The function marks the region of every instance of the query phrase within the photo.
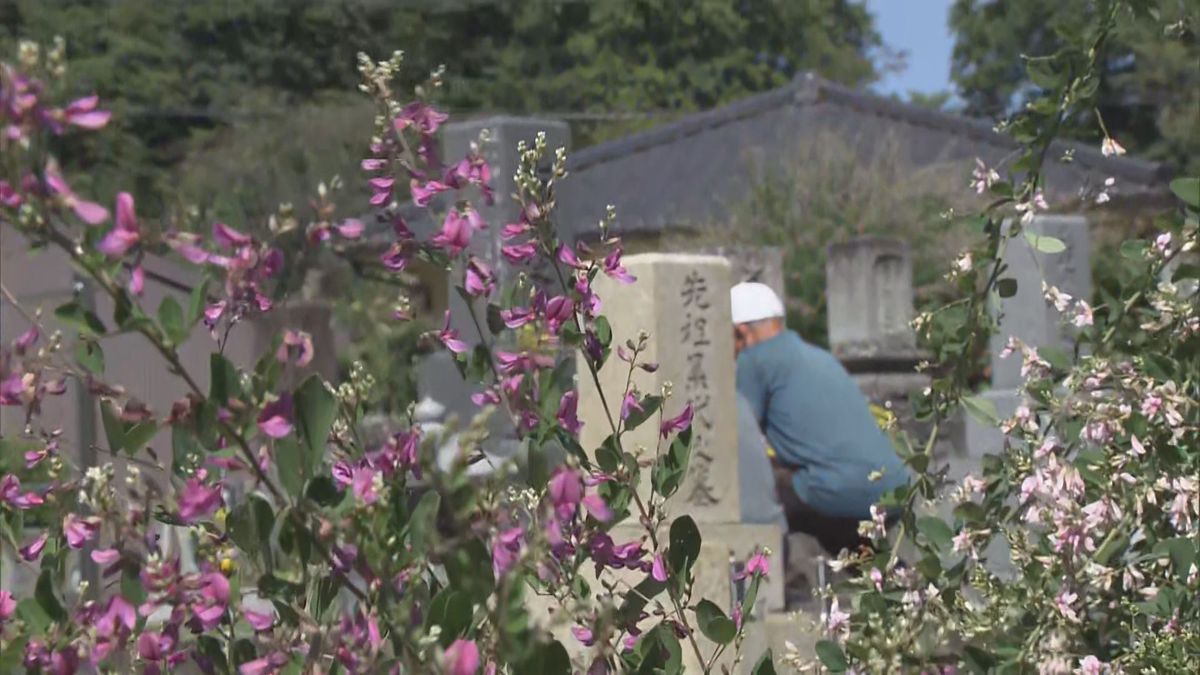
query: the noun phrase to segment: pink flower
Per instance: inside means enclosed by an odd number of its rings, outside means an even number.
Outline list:
[[[197,478],[192,478],[187,481],[179,498],[179,518],[187,523],[193,522],[214,512],[223,502],[220,486],[207,486]]]
[[[104,614],[98,619],[94,625],[97,634],[103,637],[111,637],[119,634],[127,635],[133,630],[136,623],[136,615],[134,607],[120,595],[114,595],[109,601]]]
[[[116,206],[116,220],[113,228],[105,236],[97,246],[98,250],[110,257],[120,257],[139,242],[140,236],[135,210],[133,196],[126,192],[122,192],[117,195]]]
[[[342,237],[348,239],[356,239],[362,236],[365,228],[361,220],[354,218],[349,218],[334,227]]]
[[[9,474],[0,479],[0,500],[20,510],[27,510],[45,503],[43,497],[32,491],[28,491],[22,494],[20,482],[16,475]]]
[[[526,324],[535,318],[535,312],[531,309],[519,307],[514,307],[510,309],[501,310],[500,315],[506,326],[513,329],[517,328]]]
[[[12,617],[16,610],[17,604],[11,593],[7,590],[0,589],[0,628],[3,628],[5,622]]]
[[[519,264],[527,262],[533,258],[537,252],[536,243],[531,241],[522,244],[506,245],[501,248],[501,253],[510,263]]]
[[[470,221],[456,209],[450,209],[444,219],[441,231],[429,240],[432,245],[445,249],[452,255],[456,255],[460,253],[469,245],[472,233]]]
[[[458,331],[450,328],[451,313],[447,309],[444,316],[444,323],[442,328],[438,335],[439,339],[445,346],[450,351],[456,354],[467,352],[469,348],[464,342],[458,339]]]
[[[378,494],[375,484],[375,478],[380,473],[370,466],[362,465],[353,469],[351,483],[352,491],[359,502],[365,505],[371,505],[378,501]]]
[[[292,419],[293,409],[293,400],[291,394],[285,392],[279,398],[265,406],[260,413],[257,420],[259,429],[267,436],[277,439],[287,436],[293,429]]]
[[[548,484],[548,493],[558,519],[572,518],[583,497],[583,485],[577,472],[571,468],[560,467],[551,478]]]
[[[1080,660],[1078,672],[1082,675],[1101,675],[1105,664],[1093,655],[1089,655]]]
[[[593,631],[585,626],[576,625],[571,628],[572,635],[586,647],[591,647],[595,642],[595,637]]]
[[[136,296],[142,296],[144,289],[145,275],[144,268],[139,263],[131,271],[129,289],[132,294]]]
[[[238,668],[239,675],[273,675],[278,672],[289,662],[289,658],[286,654],[279,652],[273,652],[266,656],[244,663]]]
[[[201,576],[198,596],[192,606],[193,622],[202,631],[209,631],[219,625],[224,618],[230,596],[230,587],[229,582],[220,572],[211,572]]]
[[[442,658],[442,667],[446,675],[476,675],[480,665],[480,655],[476,645],[473,641],[460,639],[454,641],[446,650]]]
[[[472,256],[468,261],[466,270],[464,287],[468,294],[476,297],[489,295],[495,289],[495,279],[491,268],[477,258]]]
[[[438,181],[429,181],[423,184],[414,179],[410,183],[410,190],[412,195],[413,203],[417,206],[422,208],[427,207],[434,196],[450,190],[450,186]]]
[[[113,549],[99,549],[92,551],[90,556],[93,561],[101,565],[107,565],[119,559],[120,553],[117,549]]]
[[[613,514],[607,505],[599,495],[593,492],[591,492],[582,498],[581,503],[592,517],[598,521],[602,522],[606,522],[612,519]]]
[[[73,549],[79,549],[98,534],[101,522],[97,516],[81,517],[71,512],[63,520],[63,530],[68,542],[68,546]]]
[[[79,127],[91,130],[103,128],[109,122],[112,112],[96,109],[98,102],[98,96],[92,95],[72,101],[63,112],[64,121]]]
[[[501,532],[493,542],[492,551],[492,558],[494,575],[497,580],[504,576],[516,563],[520,555],[523,545],[524,532],[522,528],[516,527]]]
[[[693,415],[693,408],[691,403],[689,402],[683,411],[677,417],[666,420],[662,422],[660,429],[661,436],[665,438],[673,432],[678,432],[687,429],[691,426]]]
[[[315,352],[311,336],[306,332],[287,329],[284,334],[282,342],[276,353],[277,360],[282,363],[294,360],[297,366],[302,367],[307,366],[312,360]]]
[[[547,301],[545,311],[545,318],[548,331],[552,334],[557,334],[564,324],[574,319],[574,302],[565,296],[557,296]]]
[[[200,237],[191,233],[170,232],[163,236],[169,247],[190,263],[197,265],[203,264],[210,259],[210,254],[199,246]]]
[[[0,204],[12,209],[16,209],[23,203],[24,199],[22,195],[7,181],[0,180]]]
[[[610,253],[605,257],[603,268],[605,273],[610,277],[622,283],[633,283],[637,279],[628,273],[625,267],[621,263],[622,249],[618,246]]]
[[[581,429],[582,425],[577,416],[578,395],[573,389],[564,394],[561,400],[557,415],[557,420],[564,430],[573,435],[578,435]]]
[[[19,553],[22,559],[29,562],[36,561],[40,556],[48,539],[48,533],[44,532],[29,543],[19,549]]]
[[[242,612],[246,620],[255,631],[261,632],[266,631],[271,629],[274,623],[274,616],[270,611],[263,613],[257,612],[243,607]]]
[[[565,244],[561,244],[558,253],[558,260],[569,267],[576,269],[581,269],[584,267],[581,263],[575,252]]]
[[[1126,152],[1125,148],[1114,139],[1107,136],[1103,139],[1101,149],[1103,157],[1118,156],[1124,155]]]
[[[250,245],[253,241],[250,236],[240,232],[220,222],[214,222],[212,226],[212,234],[215,241],[222,246],[228,248],[237,248]]]
[[[403,108],[398,116],[394,118],[393,123],[394,128],[397,132],[401,132],[411,127],[423,135],[428,136],[434,134],[442,123],[448,119],[448,115],[440,112],[424,102],[414,101]]]
[[[58,196],[64,205],[74,211],[79,218],[89,225],[98,225],[106,221],[109,217],[109,211],[99,204],[80,199],[73,191],[55,167],[49,165],[45,171],[45,178],[47,186],[51,192]]]
[[[737,578],[741,579],[757,575],[764,577],[768,576],[769,570],[769,560],[761,551],[753,554],[747,561],[743,570],[739,573]]]
[[[631,391],[626,393],[621,406],[620,415],[622,420],[626,420],[634,410],[644,413],[644,409],[638,400],[635,392]]]
[[[660,553],[655,555],[652,565],[651,572],[652,577],[657,581],[664,582],[668,579],[668,574],[662,553]]]

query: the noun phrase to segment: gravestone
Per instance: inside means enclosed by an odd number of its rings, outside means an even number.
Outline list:
[[[751,282],[763,283],[773,289],[779,298],[786,299],[786,293],[783,266],[783,250],[777,247],[739,246],[719,246],[702,249],[702,253],[725,257],[731,263],[732,283]]]
[[[1091,300],[1090,244],[1088,220],[1080,215],[1037,216],[1025,229],[1031,235],[1017,237],[1009,241],[1004,255],[1009,267],[1004,275],[1017,281],[1017,290],[1013,296],[1000,300],[994,311],[1000,315],[999,329],[990,342],[992,377],[992,389],[981,393],[981,397],[994,405],[1001,420],[1011,416],[1019,404],[1021,355],[1016,353],[1003,360],[1000,355],[1010,335],[1039,350],[1054,349],[1069,350],[1073,333],[1056,308],[1045,299],[1042,288],[1044,282],[1077,299]],[[1002,449],[1003,435],[998,428],[967,416],[964,441],[966,458],[951,474],[957,477],[976,470],[983,455],[996,453]],[[1067,246],[1061,253],[1041,252],[1029,238],[1039,236],[1055,237]]]
[[[832,352],[851,370],[865,372],[882,368],[893,370],[916,363],[921,358],[910,323],[913,317],[912,263],[908,244],[898,239],[868,236],[830,245],[827,251],[826,284],[829,337]]]
[[[490,165],[495,203],[487,205],[476,188],[465,189],[463,193],[489,226],[472,236],[468,252],[493,268],[500,288],[514,280],[516,270],[503,258],[501,232],[505,224],[518,221],[521,206],[513,196],[517,191],[514,176],[519,164],[518,145],[522,140],[531,147],[539,132],[545,132],[549,149],[547,162],[552,161],[554,148],[570,146],[570,127],[564,122],[546,119],[497,116],[448,124],[443,129],[443,156],[448,163],[464,157],[486,129],[489,142],[476,146]],[[422,397],[429,397],[446,407],[446,418],[457,418],[461,426],[468,424],[479,411],[469,397],[481,387],[464,381],[448,352],[438,352],[423,358],[418,367],[418,389]],[[465,301],[453,288],[462,282],[462,269],[453,269],[446,276],[448,305],[452,314],[452,327],[458,331],[460,339],[472,347],[479,342],[479,336]],[[510,445],[515,436],[511,421],[504,414],[495,414],[488,423],[493,437],[487,444],[500,443]],[[476,302],[476,318],[480,326],[487,326],[483,303]]]
[[[679,414],[690,399],[693,404],[693,447],[688,472],[678,492],[666,504],[667,522],[687,513],[696,521],[702,536],[702,550],[696,566],[696,596],[714,600],[728,613],[734,588],[730,571],[730,557],[745,561],[757,546],[771,548],[771,578],[758,596],[766,609],[782,609],[781,531],[777,526],[740,523],[734,360],[729,300],[730,266],[726,259],[710,255],[650,253],[625,257],[624,266],[638,279],[634,285],[623,285],[601,276],[594,285],[613,324],[613,344],[623,344],[645,330],[650,334],[643,360],[660,364],[654,374],[636,370],[631,382],[643,394],[657,394],[670,382],[672,395],[663,408],[666,418]],[[585,448],[596,448],[612,432],[600,396],[590,377],[579,377],[581,441]],[[629,368],[614,358],[599,374],[600,384],[615,417],[618,413]],[[652,460],[660,442],[657,418],[622,436],[625,449]],[[612,535],[617,544],[644,536],[644,530],[634,522],[613,527]],[[643,471],[642,495],[649,494],[649,471]],[[585,374],[587,365],[580,361],[576,369]],[[666,526],[658,535],[666,537]]]

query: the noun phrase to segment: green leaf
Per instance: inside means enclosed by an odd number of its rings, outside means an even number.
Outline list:
[[[202,452],[201,447],[189,430],[178,424],[171,430],[172,444],[172,472],[181,477],[189,475],[191,470],[197,468]]]
[[[1170,188],[1177,197],[1193,208],[1200,209],[1200,177],[1182,177],[1171,181]]]
[[[135,454],[145,446],[154,436],[158,430],[158,425],[154,420],[150,419],[131,425],[126,426],[124,438],[124,449],[127,454],[131,455]]]
[[[634,587],[633,592],[626,593],[622,604],[618,611],[617,616],[623,624],[637,620],[647,603],[649,602],[666,589],[666,582],[658,581],[651,576],[647,576],[644,580]]]
[[[1056,71],[1054,64],[1054,57],[1050,56],[1042,57],[1026,57],[1026,69],[1031,81],[1037,86],[1045,90],[1054,90],[1063,85],[1064,77]]]
[[[197,643],[200,653],[216,666],[219,672],[228,674],[229,670],[225,652],[220,642],[214,637],[205,635],[197,638]]]
[[[836,673],[845,672],[848,668],[848,663],[844,653],[838,644],[829,640],[821,640],[816,643],[815,650],[822,664],[831,671]]]
[[[248,499],[228,514],[226,522],[226,531],[229,536],[243,551],[260,557],[267,568],[273,567],[270,543],[275,521],[275,515],[269,503],[261,496],[252,494]]]
[[[979,422],[988,426],[998,426],[999,422],[999,415],[995,405],[992,401],[981,396],[968,396],[961,399],[963,406],[968,413]]]
[[[1127,259],[1138,261],[1144,260],[1149,249],[1149,243],[1142,240],[1133,239],[1122,242],[1120,250],[1121,256]]]
[[[314,467],[318,465],[323,457],[328,434],[336,415],[337,401],[317,375],[311,375],[295,393],[295,402],[296,420],[308,452],[305,465],[306,475],[311,475]]]
[[[686,572],[690,569],[697,559],[701,548],[701,535],[693,519],[686,514],[673,520],[669,533],[669,546],[667,560],[669,566],[674,576],[687,577]]]
[[[706,599],[700,601],[695,610],[698,626],[703,634],[717,644],[727,644],[733,640],[737,632],[736,626],[715,603]]]
[[[303,488],[306,473],[305,466],[305,458],[298,441],[290,436],[275,440],[275,462],[279,478],[284,488],[290,495],[298,496]]]
[[[36,584],[34,597],[38,605],[53,622],[63,622],[67,620],[68,615],[55,594],[51,569],[43,569]]]
[[[339,490],[331,477],[326,475],[318,475],[311,480],[308,484],[305,495],[319,505],[326,508],[335,506],[341,502],[344,497],[344,493]]]
[[[99,343],[93,340],[84,338],[80,340],[76,345],[75,354],[76,361],[82,366],[90,372],[97,375],[103,375],[105,368],[105,362],[104,353]]]
[[[178,345],[183,343],[189,335],[189,324],[186,323],[182,308],[172,296],[167,295],[160,304],[158,311],[158,320],[163,332],[171,343]]]
[[[1197,554],[1195,541],[1182,537],[1176,537],[1159,541],[1153,549],[1153,553],[1160,557],[1170,557],[1177,574],[1182,578],[1186,578],[1190,567],[1195,559]]]
[[[258,580],[257,585],[259,592],[269,598],[288,601],[299,596],[304,593],[304,586],[298,583],[284,579],[272,573],[263,574]]]
[[[595,317],[594,325],[597,338],[602,346],[606,348],[611,345],[612,337],[612,329],[606,317],[602,316]]]
[[[672,441],[667,451],[659,457],[652,471],[651,478],[653,489],[665,498],[672,496],[681,484],[686,474],[690,456],[692,431],[690,427],[677,434]]]
[[[1017,280],[1012,278],[1005,278],[997,280],[996,284],[996,290],[1001,298],[1008,298],[1013,296],[1017,293],[1018,285]]]
[[[102,422],[110,451],[115,453],[125,447],[125,426],[120,418],[119,414],[111,400],[102,399],[100,405]]]
[[[60,320],[75,327],[82,333],[86,335],[103,335],[108,331],[103,323],[93,312],[86,310],[75,300],[62,305],[55,309],[55,316]]]
[[[597,463],[603,471],[610,474],[616,471],[622,463],[622,459],[616,448],[616,441],[615,436],[609,435],[596,451],[596,459]]]
[[[207,302],[207,288],[209,281],[206,277],[199,284],[193,288],[189,297],[189,303],[188,310],[184,323],[189,328],[197,322],[201,317]]]
[[[241,665],[257,659],[257,652],[253,642],[248,639],[243,638],[235,641],[232,648],[232,659],[233,665]]]
[[[493,303],[488,303],[486,313],[486,321],[489,331],[494,335],[498,335],[504,331],[507,327],[504,320],[501,315],[501,308],[497,305]]]
[[[210,398],[219,406],[226,406],[229,400],[240,396],[241,390],[237,370],[231,362],[219,353],[213,353],[210,358]]]
[[[409,522],[410,542],[415,546],[423,546],[430,536],[436,533],[436,520],[440,504],[440,495],[435,491],[430,490],[423,495],[414,509]]]
[[[1027,229],[1024,233],[1026,238],[1033,246],[1037,250],[1043,253],[1054,254],[1062,252],[1066,250],[1066,246],[1064,242],[1054,237],[1046,235],[1040,235]]]
[[[773,655],[771,649],[767,649],[758,660],[751,671],[751,675],[777,675],[773,665]]]
[[[555,640],[535,647],[528,657],[521,664],[520,668],[513,672],[534,673],[550,675],[569,675],[572,671],[569,653],[559,641]]]
[[[472,622],[473,614],[473,604],[466,594],[449,588],[445,588],[434,597],[430,604],[425,623],[426,629],[439,625],[441,629],[439,640],[443,647],[448,646],[457,638],[465,634]]]
[[[642,398],[640,404],[643,410],[632,409],[628,417],[625,421],[624,427],[627,431],[635,429],[656,413],[659,409],[663,401],[661,396],[653,395],[649,395]]]
[[[953,537],[953,532],[949,526],[940,518],[935,516],[926,516],[917,520],[917,528],[920,533],[924,535],[931,544],[940,549],[948,547]]]

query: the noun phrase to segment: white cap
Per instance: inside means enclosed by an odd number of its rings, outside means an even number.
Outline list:
[[[767,285],[756,282],[743,282],[733,286],[730,291],[732,320],[735,325],[754,322],[766,319],[784,317],[785,313],[782,302],[773,290]]]

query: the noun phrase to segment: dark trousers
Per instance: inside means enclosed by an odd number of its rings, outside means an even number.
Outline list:
[[[789,531],[808,534],[816,538],[824,549],[832,556],[836,556],[843,548],[855,551],[861,547],[870,548],[870,541],[858,534],[859,519],[826,515],[814,509],[800,498],[795,491],[792,480],[792,471],[776,462],[773,466],[777,493],[785,514]]]

